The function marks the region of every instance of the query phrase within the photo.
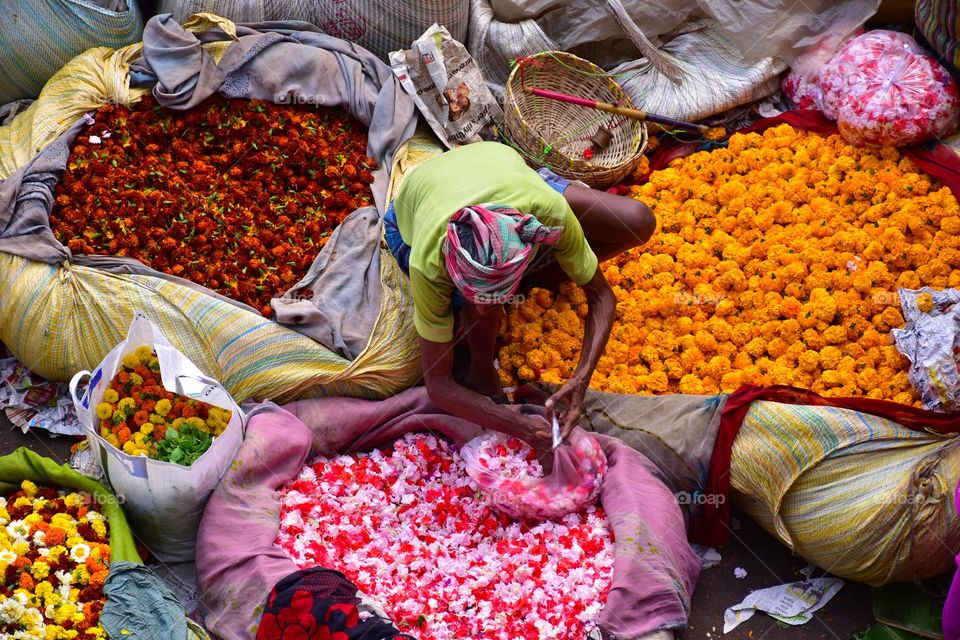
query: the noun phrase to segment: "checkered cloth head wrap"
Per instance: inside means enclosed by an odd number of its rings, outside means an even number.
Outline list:
[[[561,238],[563,226],[551,227],[543,225],[533,216],[502,205],[486,204],[464,207],[451,216],[443,249],[447,271],[454,284],[467,300],[474,303],[502,303],[515,292],[533,253],[535,244],[553,245]]]

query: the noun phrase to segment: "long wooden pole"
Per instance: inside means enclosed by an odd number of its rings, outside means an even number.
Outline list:
[[[609,103],[586,99],[566,94],[535,88],[525,88],[526,92],[549,99],[590,108],[620,115],[633,119],[647,121],[665,125],[670,127],[694,131],[702,134],[707,132],[709,128],[705,126],[654,114],[651,114],[641,110],[624,107]]]

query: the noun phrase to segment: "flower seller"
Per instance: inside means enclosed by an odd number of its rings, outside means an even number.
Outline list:
[[[386,239],[391,251],[410,279],[425,382],[431,400],[447,413],[523,439],[539,450],[549,449],[549,430],[543,420],[521,413],[518,406],[508,404],[495,364],[495,351],[503,305],[522,299],[521,293],[536,285],[554,290],[568,277],[583,288],[588,304],[582,352],[574,374],[546,401],[547,410],[557,414],[565,438],[581,418],[586,389],[609,337],[617,300],[598,263],[646,242],[654,232],[656,221],[648,207],[639,201],[572,184],[547,170],[533,171],[513,148],[494,142],[480,142],[463,146],[423,163],[408,175],[385,217]],[[455,352],[468,355],[468,365],[455,361]]]

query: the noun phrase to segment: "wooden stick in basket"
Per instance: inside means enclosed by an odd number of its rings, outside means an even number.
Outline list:
[[[648,113],[640,110],[582,98],[566,94],[529,87],[524,90],[531,94],[557,101],[573,104],[620,115],[633,119],[653,122],[671,127],[693,131],[703,134],[708,131],[708,127],[663,116]]]

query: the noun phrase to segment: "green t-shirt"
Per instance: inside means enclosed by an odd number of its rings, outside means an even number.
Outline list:
[[[493,203],[505,205],[534,216],[544,225],[564,227],[562,237],[552,248],[559,265],[575,283],[582,285],[593,279],[598,266],[598,260],[585,238],[579,222],[563,196],[551,187],[510,147],[494,142],[480,142],[460,147],[423,163],[406,177],[394,203],[399,231],[405,243],[411,247],[410,276],[414,305],[414,321],[419,335],[435,343],[452,341],[454,321],[452,309],[453,284],[446,271],[442,250],[450,217],[464,206]]]

